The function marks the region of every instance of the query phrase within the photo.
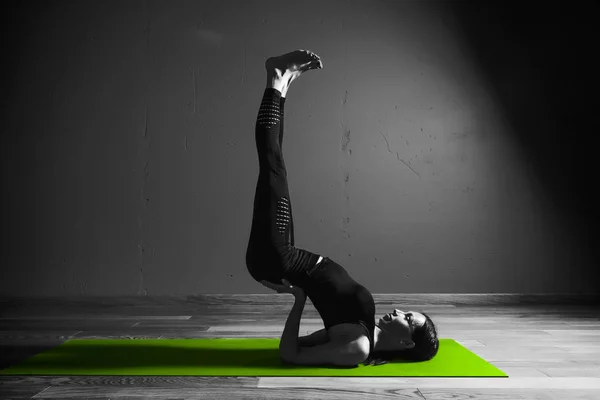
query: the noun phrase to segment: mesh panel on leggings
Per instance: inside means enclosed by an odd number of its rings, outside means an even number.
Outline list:
[[[281,117],[280,110],[280,101],[275,99],[266,97],[262,100],[257,119],[257,124],[266,126],[267,129],[275,125],[279,122]]]
[[[289,199],[283,197],[278,200],[276,216],[276,223],[280,234],[285,234],[286,229],[290,221]]]

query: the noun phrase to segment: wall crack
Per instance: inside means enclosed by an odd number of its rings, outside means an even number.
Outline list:
[[[406,162],[399,156],[399,152],[395,152],[396,154],[397,159],[405,165],[420,178],[420,175]],[[389,142],[386,136],[380,131],[379,132],[386,142],[388,151],[390,154],[394,154],[390,147]]]

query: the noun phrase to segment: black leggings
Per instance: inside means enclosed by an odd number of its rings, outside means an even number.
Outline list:
[[[255,127],[255,139],[259,162],[259,175],[255,193],[252,224],[246,256],[246,265],[252,277],[257,281],[265,280],[281,285],[281,279],[286,278],[292,283],[299,283],[315,271],[319,255],[294,247],[294,230],[292,212],[292,204],[290,200],[286,169],[282,151],[285,99],[279,90],[272,88],[265,88]]]

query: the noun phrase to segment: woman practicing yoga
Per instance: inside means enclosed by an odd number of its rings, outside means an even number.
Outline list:
[[[255,129],[255,138],[259,162],[259,174],[254,201],[252,226],[246,256],[247,269],[255,280],[280,293],[292,293],[296,300],[288,319],[279,346],[281,359],[292,364],[350,366],[383,364],[394,358],[401,357],[416,361],[424,361],[433,358],[439,349],[436,328],[429,316],[421,312],[395,310],[379,319],[375,325],[375,307],[372,295],[365,287],[354,281],[344,268],[331,259],[295,247],[293,218],[286,171],[282,150],[284,123],[284,107],[287,91],[292,82],[306,71],[324,68],[320,57],[309,51],[298,50],[266,60],[267,84],[258,113]],[[304,337],[298,337],[300,318],[308,296],[324,321],[325,328]]]

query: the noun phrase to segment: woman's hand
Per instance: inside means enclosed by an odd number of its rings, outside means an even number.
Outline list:
[[[274,284],[265,280],[261,281],[261,284],[273,290],[277,291],[277,293],[291,293],[296,297],[302,298],[306,298],[304,290],[300,287],[291,285],[286,279],[282,279],[282,285]]]

